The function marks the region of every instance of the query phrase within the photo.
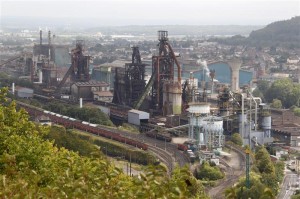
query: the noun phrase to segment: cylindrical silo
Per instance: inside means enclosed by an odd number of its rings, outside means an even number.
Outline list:
[[[261,125],[262,129],[271,129],[271,116],[264,116],[266,117],[262,117],[261,121]]]
[[[163,88],[163,99],[164,109],[163,111],[164,115],[181,114],[182,97],[182,93],[181,84],[180,84],[177,82],[165,82]]]

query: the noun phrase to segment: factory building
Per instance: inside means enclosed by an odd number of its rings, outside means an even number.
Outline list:
[[[20,98],[33,98],[33,93],[34,93],[33,89],[27,88],[22,88],[18,87],[20,88],[16,88],[17,92],[17,96]]]
[[[150,116],[149,113],[146,112],[133,109],[128,111],[128,123],[133,124],[138,126],[141,125],[141,122],[148,122]]]
[[[110,92],[110,88],[108,83],[102,82],[93,81],[89,81],[87,82],[75,82],[75,83],[71,85],[71,95],[73,100],[77,100],[80,98],[82,98],[84,100],[94,100],[95,98],[98,99],[102,97],[110,97],[113,95],[107,93]]]
[[[293,112],[290,110],[272,110],[272,119],[273,119],[272,123],[271,134],[274,139],[278,141],[283,142],[287,145],[295,147],[299,147],[300,145],[300,117],[295,116]]]
[[[112,87],[113,89],[114,79],[114,73],[112,73],[112,66],[105,65],[102,65],[94,67],[92,73],[92,77],[90,77],[94,80],[108,83],[111,89]]]

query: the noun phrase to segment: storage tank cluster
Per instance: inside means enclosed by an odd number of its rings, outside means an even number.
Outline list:
[[[259,103],[260,111],[260,126],[261,128],[264,132],[264,138],[270,138],[271,136],[271,114],[269,106],[267,104],[261,103],[260,105]]]
[[[224,139],[223,132],[223,119],[219,117],[214,116],[210,116],[210,104],[201,102],[199,103],[190,103],[187,110],[189,113],[189,131],[188,136],[189,142],[193,143],[195,148],[202,149],[207,149],[211,150],[215,148],[219,148],[223,146]]]
[[[200,134],[199,146],[205,146],[210,150],[211,150],[222,147],[224,143],[223,128],[223,119],[220,117],[212,116],[208,116],[202,120],[203,131]]]

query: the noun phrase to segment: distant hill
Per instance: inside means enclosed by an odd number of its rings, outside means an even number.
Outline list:
[[[289,20],[280,21],[272,23],[266,26],[265,28],[253,31],[251,33],[247,39],[249,44],[258,45],[256,44],[271,46],[269,45],[277,46],[296,47],[300,47],[300,16],[296,16],[298,17],[294,17]]]
[[[126,34],[137,35],[148,35],[152,36],[152,35],[156,36],[158,30],[166,30],[169,32],[169,36],[180,35],[200,36],[217,35],[223,36],[240,35],[248,36],[252,32],[250,31],[256,30],[262,28],[262,26],[251,26],[243,25],[245,26],[237,25],[153,25],[145,26],[133,25],[131,26],[108,26],[98,27],[86,29],[87,32],[100,32],[105,35],[109,35],[118,34],[122,35]]]
[[[300,16],[291,18],[290,20],[279,21],[272,23],[261,29],[254,30],[250,33],[249,37],[245,37],[240,35],[236,35],[232,37],[228,38],[214,38],[209,41],[215,41],[223,44],[232,45],[243,45],[260,47],[267,46],[281,46],[291,48],[300,48]]]

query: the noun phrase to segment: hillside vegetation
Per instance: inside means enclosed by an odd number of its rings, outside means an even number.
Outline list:
[[[300,47],[300,16],[296,17],[291,18],[293,19],[288,20],[275,22],[268,25],[265,28],[254,31],[251,32],[248,39],[249,44],[255,45],[260,44],[258,45],[271,46],[283,46],[281,45],[288,47]]]
[[[138,198],[145,198],[149,199],[160,198],[207,198],[203,190],[203,186],[193,177],[188,168],[175,169],[170,177],[162,165],[148,166],[140,178],[127,176],[122,171],[111,164],[99,153],[88,157],[83,157],[76,153],[63,148],[54,147],[52,142],[43,140],[43,136],[47,134],[48,128],[43,126],[38,126],[28,120],[29,116],[23,109],[17,112],[15,102],[6,102],[4,97],[8,89],[0,89],[0,127],[1,131],[0,136],[0,198],[101,198],[106,199],[129,198],[133,199]]]
[[[249,37],[245,37],[240,35],[236,35],[232,37],[228,38],[214,38],[209,41],[215,41],[223,44],[232,45],[244,45],[258,47],[267,47],[265,46],[274,47],[300,48],[300,16],[291,18],[290,20],[279,21],[272,23],[261,29],[253,31],[250,33]]]

